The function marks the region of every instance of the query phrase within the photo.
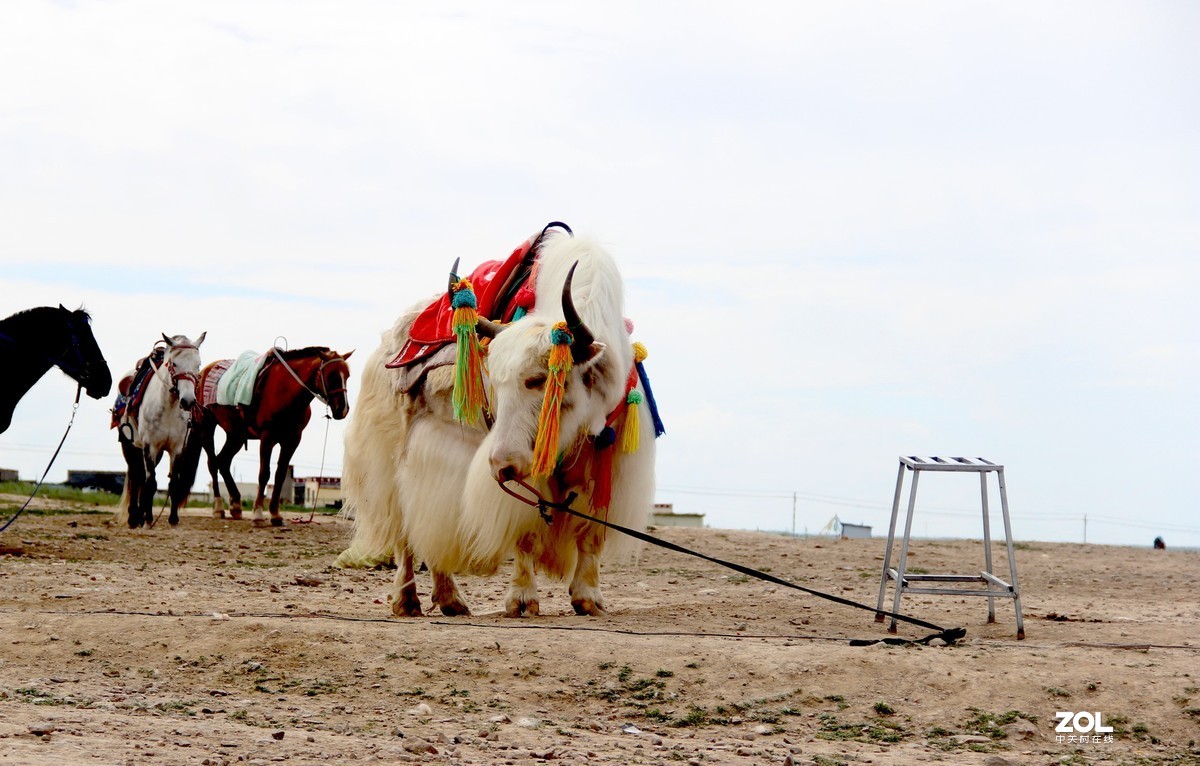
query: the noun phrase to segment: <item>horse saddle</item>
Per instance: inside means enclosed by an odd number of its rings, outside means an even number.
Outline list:
[[[132,370],[126,373],[118,383],[118,394],[114,403],[110,428],[116,428],[127,412],[131,416],[136,416],[139,411],[147,381],[155,369],[162,364],[165,356],[165,349],[157,345],[148,357],[141,358]]]

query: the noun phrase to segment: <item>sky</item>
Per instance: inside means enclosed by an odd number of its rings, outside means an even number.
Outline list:
[[[0,7],[0,316],[38,305],[85,306],[116,377],[147,353],[159,334],[206,335],[205,362],[280,343],[359,350],[351,362],[351,408],[362,363],[403,308],[442,289],[450,263],[497,260],[552,219],[597,237],[617,259],[667,432],[658,443],[657,498],[716,527],[816,533],[835,516],[886,533],[900,455],[978,455],[1004,465],[1016,539],[1144,545],[1200,546],[1195,470],[1200,458],[1200,47],[1200,6],[1186,2],[1121,2],[467,3],[19,0]],[[70,418],[74,384],[54,369],[26,397],[0,441],[0,466],[39,477]],[[930,537],[981,537],[979,486],[976,476],[923,476],[913,534]],[[67,468],[123,469],[106,402],[85,399],[49,481],[64,481]],[[345,422],[328,423],[319,406],[294,461],[299,476],[340,474]],[[254,449],[233,463],[239,481],[258,470]],[[1003,534],[992,481],[993,533]]]

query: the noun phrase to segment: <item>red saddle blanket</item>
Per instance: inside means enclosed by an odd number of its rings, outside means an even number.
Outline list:
[[[528,312],[535,304],[533,269],[523,274],[519,268],[539,237],[535,235],[516,248],[506,260],[485,262],[468,277],[475,291],[479,316],[499,321],[511,321],[519,308]],[[449,294],[445,294],[424,309],[414,322],[409,333],[409,338],[399,353],[386,367],[391,368],[403,367],[426,359],[448,344],[456,342],[452,327],[452,312]],[[518,286],[511,283],[515,279],[523,279],[524,283]]]
[[[197,392],[199,406],[209,406],[217,403],[217,386],[221,377],[234,363],[235,359],[224,359],[216,362],[204,369],[201,374],[201,382]]]

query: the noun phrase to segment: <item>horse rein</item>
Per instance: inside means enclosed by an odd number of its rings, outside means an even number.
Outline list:
[[[8,529],[26,509],[42,486],[45,479],[58,456],[73,425],[83,389],[83,384],[77,384],[77,390],[70,419],[65,431],[46,468],[34,488],[30,496],[9,520],[0,527],[0,534]]]
[[[345,359],[339,355],[329,359],[323,360],[317,369],[315,375],[320,382],[320,386],[324,395],[319,394],[304,382],[281,354],[277,346],[272,346],[272,353],[289,373],[299,386],[328,407],[330,407],[329,397],[333,394],[346,393],[348,389],[345,385],[332,391],[329,390],[323,371],[327,365],[337,362],[345,363]]]

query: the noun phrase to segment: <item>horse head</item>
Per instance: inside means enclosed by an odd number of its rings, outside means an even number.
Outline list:
[[[167,336],[164,332],[161,336],[167,347],[162,368],[169,376],[171,393],[175,396],[181,409],[189,412],[196,406],[200,366],[201,366],[199,348],[207,334],[203,332],[194,342],[184,335]]]
[[[58,311],[64,327],[61,348],[50,355],[50,360],[71,378],[75,379],[91,398],[99,399],[108,395],[112,382],[111,372],[92,332],[90,315],[83,309],[72,311],[59,304]]]
[[[347,393],[347,384],[350,373],[347,361],[354,352],[353,350],[342,355],[329,349],[321,353],[320,362],[315,375],[317,388],[330,408],[332,416],[335,420],[343,419],[349,415],[349,405]]]

